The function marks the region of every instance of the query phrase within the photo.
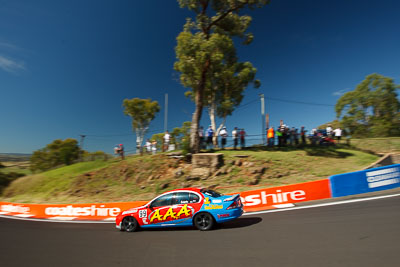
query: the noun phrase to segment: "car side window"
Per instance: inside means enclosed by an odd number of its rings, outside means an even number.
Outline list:
[[[195,203],[199,202],[200,198],[197,194],[191,193],[189,195],[189,202],[191,203]]]
[[[189,192],[176,192],[174,197],[173,204],[173,205],[184,204],[188,204],[189,202]]]
[[[155,200],[151,203],[151,207],[156,207],[167,206],[172,205],[172,198],[173,194],[168,194],[161,196]]]

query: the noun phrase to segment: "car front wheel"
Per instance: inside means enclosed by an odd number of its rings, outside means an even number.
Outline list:
[[[128,232],[133,232],[137,230],[139,226],[138,227],[138,223],[134,217],[128,216],[129,217],[125,217],[122,222],[122,229],[123,229]]]
[[[214,225],[215,224],[214,219],[211,214],[207,213],[198,213],[194,218],[194,224],[196,228],[202,231],[204,231],[212,229]]]

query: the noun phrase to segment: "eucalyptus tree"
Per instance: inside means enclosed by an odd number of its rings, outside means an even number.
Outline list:
[[[211,125],[215,133],[216,133],[213,139],[214,146],[218,146],[217,137],[221,129],[225,125],[227,116],[231,115],[237,106],[239,106],[245,94],[243,94],[249,83],[253,83],[254,87],[257,88],[261,85],[259,80],[255,80],[256,70],[250,62],[239,63],[237,62],[228,62],[221,66],[220,71],[214,73],[214,75],[211,80],[214,90],[210,90],[210,92],[207,96],[207,104]],[[216,123],[216,116],[222,119],[218,127]]]
[[[132,127],[134,132],[136,132],[138,146],[142,152],[142,146],[145,135],[149,127],[150,123],[155,117],[156,113],[160,112],[160,107],[157,101],[153,101],[150,99],[146,99],[135,98],[131,99],[123,99],[124,114],[130,116],[132,119]]]
[[[174,65],[174,69],[180,73],[180,80],[184,87],[189,88],[195,103],[195,112],[193,112],[190,135],[190,145],[192,152],[199,152],[199,139],[198,132],[199,124],[204,106],[207,102],[205,97],[215,90],[212,80],[218,70],[218,65],[224,65],[234,53],[235,49],[232,37],[240,37],[245,45],[252,41],[253,37],[251,33],[246,32],[251,22],[251,17],[247,15],[242,15],[240,12],[246,9],[260,8],[266,4],[269,0],[178,0],[179,4],[181,8],[187,8],[196,14],[194,19],[188,18],[183,30],[177,37],[177,45],[175,49],[177,60]]]
[[[354,137],[375,137],[400,136],[400,103],[396,91],[400,86],[395,84],[392,78],[386,77],[375,73],[369,75],[352,91],[346,93],[336,103],[335,108],[337,117],[345,129]]]

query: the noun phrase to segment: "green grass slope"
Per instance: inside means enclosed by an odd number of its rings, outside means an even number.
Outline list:
[[[42,173],[23,177],[16,180],[3,191],[0,200],[5,201],[27,203],[70,203],[128,201],[149,199],[164,191],[179,187],[194,186],[214,187],[225,193],[304,182],[326,178],[334,174],[359,170],[377,160],[378,156],[358,150],[338,147],[334,148],[308,147],[304,149],[287,148],[282,150],[232,150],[216,151],[224,154],[225,165],[222,172],[211,175],[208,179],[190,179],[191,165],[181,160],[169,158],[164,154],[127,157],[123,162],[118,159],[106,161],[83,162]],[[266,171],[262,174],[255,174],[254,170],[261,167]],[[255,175],[258,175],[257,182],[253,183]]]

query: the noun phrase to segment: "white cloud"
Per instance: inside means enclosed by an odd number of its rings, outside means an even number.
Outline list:
[[[7,72],[14,73],[18,71],[26,69],[25,68],[25,64],[22,62],[18,62],[12,59],[4,57],[5,56],[0,55],[0,69],[1,69]]]
[[[332,93],[333,96],[341,96],[346,93],[346,92],[350,90],[350,88],[345,88],[347,89],[343,89]]]
[[[19,50],[20,48],[10,43],[0,41],[0,48],[3,48],[11,50]]]

